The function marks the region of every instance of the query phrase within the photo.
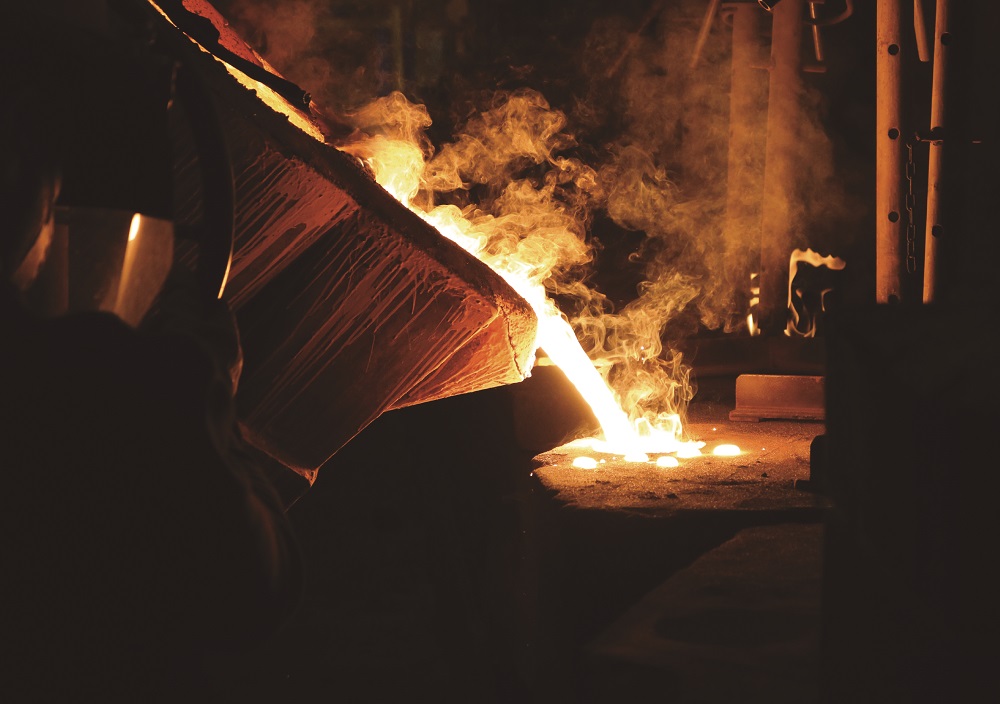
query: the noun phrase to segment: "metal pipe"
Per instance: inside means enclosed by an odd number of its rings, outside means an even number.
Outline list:
[[[699,61],[701,53],[707,40],[715,15],[716,17],[721,0],[709,0],[708,6],[699,33],[689,66],[692,70],[696,67]]]
[[[772,38],[765,155],[765,168],[761,226],[760,315],[762,333],[766,335],[783,335],[787,324],[787,308],[788,264],[794,238],[801,225],[800,198],[797,189],[800,165],[799,156],[803,150],[800,140],[801,104],[801,48],[804,13],[804,0],[784,0],[772,8]]]
[[[760,69],[763,57],[762,27],[763,13],[757,5],[751,2],[731,5],[732,35],[727,191],[727,200],[724,239],[736,290],[751,293],[751,276],[758,269],[751,257],[760,249],[761,197],[763,178],[765,113],[767,94],[767,73]]]
[[[853,0],[845,0],[845,8],[840,14],[833,17],[821,20],[813,18],[810,19],[809,23],[816,26],[830,26],[841,23],[849,18],[854,13]]]
[[[820,31],[820,27],[816,23],[817,17],[816,2],[809,2],[809,14],[810,18],[813,22],[811,28],[815,58],[818,63],[824,62],[824,53]]]
[[[943,174],[945,159],[945,145],[943,139],[947,121],[946,108],[947,89],[946,80],[951,39],[949,28],[950,9],[948,0],[937,0],[934,31],[935,35],[933,66],[930,127],[932,140],[929,145],[923,288],[923,301],[930,304],[939,298],[942,273],[940,264],[942,239],[950,234],[946,232],[946,213],[942,213],[941,196],[945,184]]]
[[[931,61],[932,53],[928,39],[928,33],[924,11],[923,0],[914,0],[914,27],[918,56],[920,61],[926,63]]]
[[[905,164],[901,120],[902,86],[901,61],[902,57],[900,0],[880,0],[877,5],[876,22],[876,93],[877,99],[876,134],[876,299],[878,303],[900,302],[904,300],[903,285],[906,250],[903,193],[902,185]]]
[[[405,88],[406,72],[406,68],[404,56],[404,24],[401,7],[396,3],[391,8],[389,21],[392,38],[392,44],[395,74],[395,86],[396,90],[403,91]]]
[[[610,78],[614,76],[635,48],[638,43],[641,36],[648,26],[658,15],[662,11],[665,0],[658,0],[651,4],[646,14],[642,19],[635,31],[630,34],[623,49],[616,60],[613,62],[605,72],[605,77]],[[692,69],[696,60],[692,59]]]

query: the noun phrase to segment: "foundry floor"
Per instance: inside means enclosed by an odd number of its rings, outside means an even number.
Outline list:
[[[366,429],[321,470],[317,485],[290,510],[306,562],[306,592],[297,614],[277,636],[252,652],[216,663],[212,701],[223,702],[602,702],[818,702],[824,501],[795,482],[809,479],[810,443],[825,430],[820,422],[730,423],[731,397],[708,390],[692,407],[692,426],[710,442],[735,442],[745,449],[741,458],[706,458],[665,471],[603,465],[599,470],[566,470],[545,453],[588,419],[564,399],[559,380],[545,372],[518,386],[458,397],[387,414]]]

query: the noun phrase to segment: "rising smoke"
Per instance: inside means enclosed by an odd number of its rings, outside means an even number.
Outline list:
[[[538,85],[495,91],[481,85],[450,139],[434,145],[427,136],[433,115],[392,88],[403,82],[392,74],[382,24],[370,22],[371,6],[349,2],[242,0],[222,9],[272,64],[341,114],[358,131],[340,147],[368,160],[391,151],[400,182],[387,186],[393,194],[458,221],[475,248],[516,261],[540,278],[572,322],[585,349],[602,367],[626,405],[650,415],[682,408],[693,394],[681,356],[662,344],[709,330],[738,333],[745,325],[753,258],[759,250],[759,226],[726,226],[729,129],[730,38],[724,23],[717,18],[694,68],[689,67],[706,6],[703,0],[666,1],[648,24],[606,10],[596,16],[576,44],[579,75],[563,106],[552,106],[543,92],[545,66],[533,66]],[[835,173],[830,142],[823,129],[821,94],[807,87],[801,93],[806,119],[798,126],[801,167],[789,249],[810,247],[810,232],[845,228],[845,198]],[[600,290],[602,235],[591,230],[596,217],[607,218],[621,231],[643,233],[629,259],[639,273],[634,298],[616,308]],[[753,151],[746,158],[742,210],[755,219],[763,186],[763,109]],[[464,0],[430,3],[454,24],[471,14]],[[386,142],[409,147],[383,150]]]

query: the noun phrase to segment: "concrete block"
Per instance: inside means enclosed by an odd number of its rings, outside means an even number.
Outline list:
[[[825,419],[825,407],[824,376],[761,375],[747,374],[738,376],[736,383],[736,406],[730,413],[730,420],[757,421],[764,419],[813,420],[821,421]]]

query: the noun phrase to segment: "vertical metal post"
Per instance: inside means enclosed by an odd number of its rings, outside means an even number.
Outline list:
[[[902,28],[900,6],[900,0],[878,0],[876,14],[876,95],[877,102],[876,125],[876,299],[878,303],[901,302],[903,298],[903,279],[906,251],[903,193],[902,186],[905,164],[905,148],[901,124],[902,82],[901,60],[903,55],[900,41]]]
[[[405,63],[404,56],[405,52],[404,47],[405,40],[404,35],[404,24],[402,10],[399,5],[393,5],[390,12],[389,24],[392,38],[393,61],[395,72],[395,90],[404,91],[405,81]]]
[[[818,64],[822,64],[825,60],[825,56],[820,28],[816,21],[818,18],[816,7],[818,2],[809,2],[809,17],[812,22],[811,30],[814,48],[815,59]]]
[[[919,60],[925,63],[930,62],[932,54],[928,39],[924,11],[923,0],[914,0],[914,29]]]
[[[702,51],[709,35],[713,21],[718,11],[721,0],[710,0],[706,9],[706,14],[703,20],[689,66],[692,70],[696,68]]]
[[[941,257],[942,239],[950,234],[946,229],[946,213],[942,213],[941,198],[945,185],[942,176],[945,158],[945,145],[943,140],[946,123],[946,77],[948,69],[949,44],[951,40],[949,29],[949,0],[937,0],[934,33],[934,47],[930,125],[932,141],[929,146],[923,289],[923,302],[928,303],[936,301],[941,294],[940,285],[942,277]]]
[[[762,334],[779,335],[784,333],[787,323],[788,269],[795,231],[801,224],[797,219],[799,197],[797,191],[800,145],[801,54],[804,12],[804,0],[785,0],[773,6],[771,57],[765,155],[764,194],[762,208],[762,234],[759,307]]]
[[[760,247],[761,197],[763,178],[764,119],[767,90],[767,75],[761,68],[763,53],[761,34],[763,11],[755,3],[734,3],[725,7],[732,15],[732,42],[726,215],[724,240],[741,287],[737,289],[748,293],[751,285],[750,275],[758,269],[752,258]]]

